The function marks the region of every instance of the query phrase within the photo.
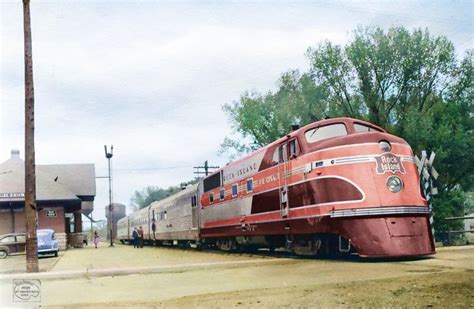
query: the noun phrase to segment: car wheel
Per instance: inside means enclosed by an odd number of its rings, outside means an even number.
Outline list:
[[[55,251],[54,256],[57,257],[58,257],[58,251]]]
[[[0,250],[0,258],[3,259],[7,257],[8,256],[8,252],[4,250]]]

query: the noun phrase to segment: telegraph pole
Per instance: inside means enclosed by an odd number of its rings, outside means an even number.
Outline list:
[[[207,159],[204,163],[204,166],[199,166],[193,167],[197,170],[193,173],[196,174],[198,178],[201,174],[205,174],[203,175],[208,176],[209,172],[209,169],[213,169],[212,173],[214,170],[219,168],[219,166],[210,166],[209,167],[208,162]],[[200,169],[204,169],[204,172],[200,171]]]
[[[114,217],[112,203],[112,199],[111,178],[111,159],[113,156],[113,145],[111,145],[111,147],[110,154],[107,150],[107,146],[105,145],[104,144],[105,155],[108,160],[108,170],[109,190],[109,211],[110,231],[110,247],[114,247],[113,240],[113,223]]]
[[[32,52],[31,26],[29,0],[23,0],[24,30],[24,50],[25,72],[25,206],[26,236],[26,266],[27,272],[39,272],[37,252],[37,235],[36,231],[37,227],[36,190],[35,161],[34,136],[34,98],[33,75]]]

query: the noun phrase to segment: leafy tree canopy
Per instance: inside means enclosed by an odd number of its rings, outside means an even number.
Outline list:
[[[195,184],[198,180],[197,179],[181,183],[179,186],[171,186],[165,189],[160,187],[150,186],[145,187],[144,189],[135,191],[131,199],[131,203],[133,207],[140,209],[149,206],[153,202],[161,200],[178,192],[182,190],[182,187],[191,184]]]
[[[325,86],[316,84],[310,73],[301,73],[297,70],[283,73],[278,82],[278,89],[275,93],[270,92],[263,94],[256,92],[245,92],[238,101],[223,106],[223,110],[229,115],[234,129],[244,137],[250,138],[252,142],[248,144],[244,144],[239,141],[226,138],[221,147],[221,154],[233,149],[238,155],[259,147],[271,142],[287,133],[292,124],[299,124],[303,125],[317,120],[324,116],[327,109],[326,101],[328,97],[328,92]]]

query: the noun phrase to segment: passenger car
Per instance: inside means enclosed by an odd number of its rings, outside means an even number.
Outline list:
[[[25,252],[26,244],[26,237],[25,233],[9,233],[11,234],[0,235],[0,258],[5,258],[9,255],[21,254],[21,253]]]
[[[54,230],[50,229],[42,229],[37,231],[38,247],[37,248],[38,255],[45,254],[54,254],[57,258],[58,254],[59,248],[58,243],[55,239],[55,234]]]

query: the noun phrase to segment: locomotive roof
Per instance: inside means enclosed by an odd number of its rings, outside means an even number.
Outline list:
[[[371,127],[373,127],[385,133],[387,132],[384,129],[369,122],[354,118],[346,117],[340,117],[334,118],[326,119],[314,122],[306,125],[296,130],[292,131],[287,134],[268,144],[250,153],[235,161],[230,162],[225,166],[221,168],[216,170],[206,178],[210,177],[220,172],[231,165],[245,160],[261,152],[274,145],[279,143],[288,138],[290,138],[298,135],[300,132],[305,131],[311,128],[328,125],[335,123],[340,123],[351,124],[355,122]]]

